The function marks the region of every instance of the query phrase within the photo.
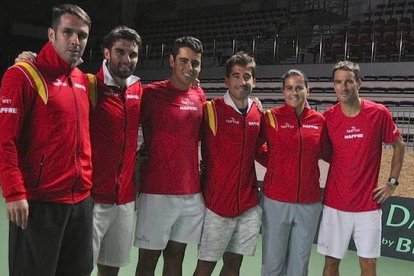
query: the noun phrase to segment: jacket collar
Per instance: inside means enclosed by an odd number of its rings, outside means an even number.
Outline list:
[[[114,79],[109,71],[106,58],[104,59],[100,70],[98,74],[100,74],[103,79],[105,85],[110,86],[121,88],[119,86]],[[127,88],[136,83],[141,80],[140,79],[140,78],[134,75],[130,75],[126,80],[126,86]]]
[[[36,65],[45,70],[47,74],[55,76],[64,75],[69,75],[71,71],[83,62],[80,58],[78,63],[72,66],[66,61],[61,57],[54,47],[50,41],[44,45],[39,54],[37,60]]]
[[[281,107],[284,109],[282,110],[288,114],[297,116],[296,115],[296,109],[286,104]],[[303,117],[311,109],[308,103],[305,103],[305,106],[300,116],[301,117]]]
[[[228,90],[224,96],[223,95],[224,102],[225,104],[230,106],[237,112],[241,114],[241,113],[238,108],[233,101],[230,96]],[[253,100],[249,98],[248,99],[248,104],[247,113],[249,112],[253,103]]]

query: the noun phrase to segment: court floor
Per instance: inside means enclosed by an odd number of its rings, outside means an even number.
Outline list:
[[[384,257],[378,259],[378,276],[414,276],[414,262],[406,261]],[[8,246],[8,223],[6,213],[4,200],[0,199],[0,276],[8,276],[7,254]],[[261,237],[260,237],[257,248],[255,257],[245,257],[243,263],[241,271],[241,276],[259,276],[261,263]],[[349,251],[346,259],[342,261],[340,269],[341,275],[348,276],[355,276],[359,275],[358,259],[354,251]],[[189,245],[187,249],[183,269],[183,276],[192,275],[196,264],[197,256],[197,249],[195,245]],[[323,261],[323,257],[316,252],[315,246],[313,246],[311,256],[309,268],[309,276],[315,276],[322,275]],[[119,276],[134,276],[138,253],[138,248],[133,248],[131,252],[131,264],[121,269]],[[162,267],[162,257],[157,267],[156,276],[161,275]],[[214,276],[219,275],[220,264],[219,262],[213,274]],[[96,276],[96,270],[91,274]]]

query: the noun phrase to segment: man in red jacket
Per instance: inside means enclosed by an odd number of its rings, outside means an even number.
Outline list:
[[[49,41],[42,49],[35,64],[23,62],[10,67],[4,75],[0,92],[0,168],[0,180],[7,206],[8,217],[10,221],[9,264],[10,275],[86,275],[92,271],[92,201],[89,196],[92,182],[91,150],[89,132],[89,100],[88,96],[89,84],[87,76],[75,67],[79,64],[88,39],[91,22],[87,13],[77,6],[68,4],[53,8],[52,25],[48,30]]]
[[[203,90],[198,87],[193,87],[193,83],[197,78],[201,69],[201,58],[203,50],[201,42],[193,37],[182,37],[175,41],[169,60],[172,71],[170,79],[149,84],[144,90],[141,107],[141,119],[143,131],[145,148],[148,153],[148,159],[141,163],[141,193],[137,202],[138,218],[134,245],[139,247],[139,257],[136,275],[154,275],[155,268],[162,250],[164,259],[164,275],[182,275],[182,263],[187,242],[198,244],[200,237],[205,210],[200,188],[198,166],[198,149],[199,135],[202,119],[202,108],[205,98]]]
[[[211,275],[217,262],[222,258],[224,264],[219,275],[238,275],[244,255],[254,255],[259,231],[262,211],[259,202],[257,182],[254,161],[259,144],[261,113],[249,96],[255,84],[255,77],[256,65],[254,59],[245,53],[240,52],[230,58],[226,64],[226,83],[228,91],[223,98],[219,98],[206,102],[204,106],[204,125],[202,139],[202,157],[203,167],[201,179],[206,208],[206,213],[199,250],[198,263],[194,275]]]
[[[93,181],[92,196],[95,202],[93,212],[93,243],[94,263],[97,263],[99,276],[117,275],[120,266],[126,266],[130,261],[130,254],[134,232],[135,220],[135,202],[136,192],[134,180],[134,168],[136,156],[142,86],[139,78],[133,75],[138,62],[138,54],[143,42],[137,32],[124,26],[114,28],[103,38],[103,46],[104,60],[100,70],[97,74],[97,93],[96,102],[92,102],[93,109],[91,113],[91,140],[93,156]]]

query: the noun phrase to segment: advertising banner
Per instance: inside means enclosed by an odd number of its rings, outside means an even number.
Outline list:
[[[414,198],[395,197],[391,197],[383,204],[382,209],[383,212],[382,217],[382,240],[381,255],[389,257],[407,260],[414,261]]]

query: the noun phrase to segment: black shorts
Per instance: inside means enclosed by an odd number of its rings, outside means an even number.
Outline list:
[[[11,276],[52,276],[57,275],[62,276],[69,275],[73,276],[88,275],[92,272],[93,267],[92,246],[92,220],[93,202],[91,198],[87,199],[74,205],[34,201],[29,201],[29,218],[27,227],[24,231],[13,223],[9,223],[9,270]]]

